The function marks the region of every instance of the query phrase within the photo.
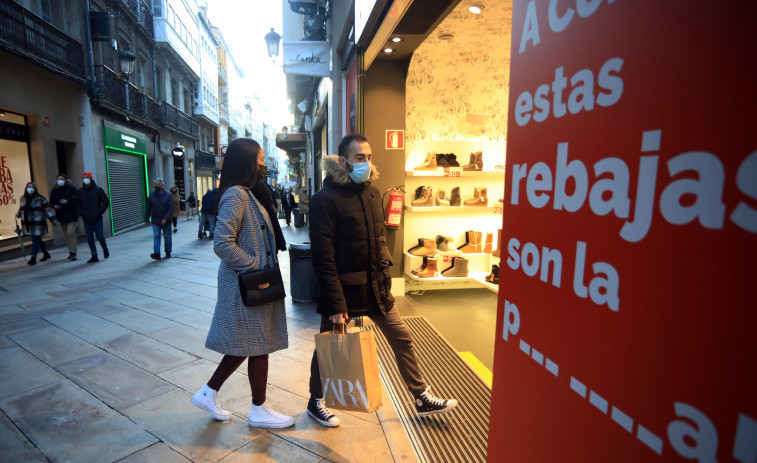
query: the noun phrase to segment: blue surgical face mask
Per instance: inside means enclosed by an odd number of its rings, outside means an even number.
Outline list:
[[[370,177],[371,171],[370,162],[354,163],[355,164],[345,161],[352,166],[352,170],[349,174],[349,177],[356,183],[360,184],[366,182]]]

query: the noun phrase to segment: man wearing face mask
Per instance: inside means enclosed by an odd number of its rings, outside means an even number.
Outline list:
[[[154,253],[150,254],[150,257],[156,260],[161,260],[160,249],[160,241],[161,233],[163,234],[165,250],[165,257],[170,259],[172,250],[171,220],[174,209],[174,200],[173,195],[164,189],[164,181],[160,178],[156,178],[153,183],[154,190],[149,196],[147,202],[145,216],[145,223],[152,221],[152,225],[154,238]]]
[[[91,172],[83,172],[82,177],[82,181],[83,187],[77,191],[76,200],[78,213],[82,217],[85,229],[85,232],[91,253],[91,258],[86,263],[92,263],[99,262],[95,241],[95,236],[102,248],[104,258],[108,258],[110,254],[103,233],[103,221],[102,216],[107,210],[109,206],[109,198],[101,187],[97,186],[94,180]]]
[[[378,178],[378,172],[371,162],[372,152],[366,137],[360,133],[344,136],[339,145],[338,155],[324,156],[321,167],[326,174],[322,189],[310,199],[310,237],[313,263],[319,286],[319,292],[316,310],[321,316],[320,332],[331,331],[335,324],[344,324],[349,317],[368,316],[383,333],[394,353],[400,373],[408,389],[414,397],[419,416],[448,412],[457,405],[456,399],[442,399],[431,395],[420,371],[411,336],[395,305],[391,290],[391,279],[388,267],[392,265],[392,258],[383,235],[381,193],[369,182]],[[324,427],[338,427],[341,421],[325,405],[317,356],[314,352],[311,364],[310,395],[308,414]]]
[[[55,211],[56,216],[61,225],[69,252],[68,259],[73,261],[77,260],[77,247],[76,228],[78,221],[78,215],[76,207],[76,196],[77,190],[65,174],[61,173],[57,177],[55,185],[50,194],[50,203]]]

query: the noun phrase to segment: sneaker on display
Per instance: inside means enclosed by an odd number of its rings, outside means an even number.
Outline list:
[[[341,423],[340,421],[328,407],[326,407],[324,398],[314,398],[310,397],[307,408],[308,414],[320,424],[326,427],[338,427]]]
[[[248,418],[248,425],[256,427],[269,428],[284,428],[293,426],[295,422],[294,418],[275,411],[266,404],[264,403],[259,406],[252,404],[252,408]]]
[[[422,393],[416,397],[415,402],[416,410],[419,416],[423,417],[428,415],[444,413],[448,412],[457,406],[458,402],[454,399],[442,399],[432,395],[429,391],[429,387]]]
[[[222,409],[218,403],[217,398],[217,392],[205,384],[200,390],[195,393],[191,400],[191,403],[207,412],[217,420],[222,421],[227,421],[231,419],[232,415],[229,411]]]

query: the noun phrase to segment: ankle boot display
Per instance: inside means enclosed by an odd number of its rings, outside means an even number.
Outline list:
[[[425,269],[427,265],[428,256],[424,256],[423,259],[422,265],[419,267],[415,269],[412,269],[411,272],[413,275],[417,275],[417,274]]]
[[[493,233],[489,232],[487,232],[486,236],[486,240],[484,246],[484,253],[490,254],[492,253],[493,243]]]
[[[424,186],[419,186],[415,191],[415,195],[414,199],[416,199],[416,200],[422,197],[423,190]]]
[[[457,249],[455,245],[454,246],[454,241],[452,237],[448,236],[444,237],[447,250],[448,252],[455,251],[457,251]]]
[[[437,259],[434,257],[428,257],[425,268],[416,274],[417,277],[422,278],[429,278],[437,276]]]
[[[474,197],[470,199],[465,200],[465,206],[470,206],[475,207],[480,206],[484,207],[488,205],[488,201],[487,188],[485,187],[478,188],[474,188]]]
[[[485,278],[486,281],[491,283],[498,284],[499,282],[499,266],[497,265],[492,265],[491,273]]]
[[[421,197],[411,202],[411,205],[415,207],[426,207],[433,206],[433,194],[432,187],[428,186],[423,186]]]
[[[450,153],[446,154],[446,160],[447,164],[451,167],[460,167],[460,165],[454,153]]]
[[[498,229],[497,240],[497,248],[492,252],[492,256],[499,257],[500,257],[500,245],[502,238],[502,228]]]
[[[451,266],[441,272],[442,276],[449,277],[468,277],[468,259],[460,256],[455,256],[452,260]]]
[[[450,201],[446,194],[445,190],[440,189],[437,191],[436,198],[436,206],[439,206],[446,207],[450,206]]]
[[[466,231],[466,243],[458,249],[465,253],[478,253],[482,252],[482,247],[481,242],[482,236],[482,232],[476,231]]]
[[[453,206],[460,206],[461,204],[460,187],[456,187],[451,190],[450,201],[450,205]]]
[[[424,246],[415,250],[411,254],[414,256],[430,256],[434,255],[437,251],[436,245],[436,241],[432,239],[424,239]]]
[[[436,156],[436,162],[438,167],[449,167],[449,165],[447,161],[447,155],[443,153],[437,153]]]
[[[470,158],[469,163],[464,165],[463,168],[464,171],[479,171],[483,169],[482,155],[482,151],[479,151],[470,153]]]
[[[422,170],[435,169],[439,166],[437,166],[436,154],[433,152],[427,152],[426,158],[422,164],[414,168],[414,170]]]
[[[418,243],[416,246],[412,247],[407,250],[408,253],[411,254],[416,250],[423,247],[424,245],[424,241],[428,239],[424,238],[420,238],[418,239]]]

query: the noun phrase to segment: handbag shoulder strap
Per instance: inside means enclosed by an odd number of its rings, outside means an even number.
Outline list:
[[[249,197],[250,205],[250,209],[254,215],[256,209],[261,212],[264,218],[267,217],[267,214],[252,193],[250,189],[246,189]],[[268,252],[270,252],[272,256],[275,256],[275,251],[270,248],[270,240],[264,240],[264,246]],[[275,236],[273,235],[272,228],[271,224],[267,222],[266,227],[267,232],[273,237],[275,243]],[[278,267],[275,263],[271,268]],[[267,265],[266,268],[270,268]]]

